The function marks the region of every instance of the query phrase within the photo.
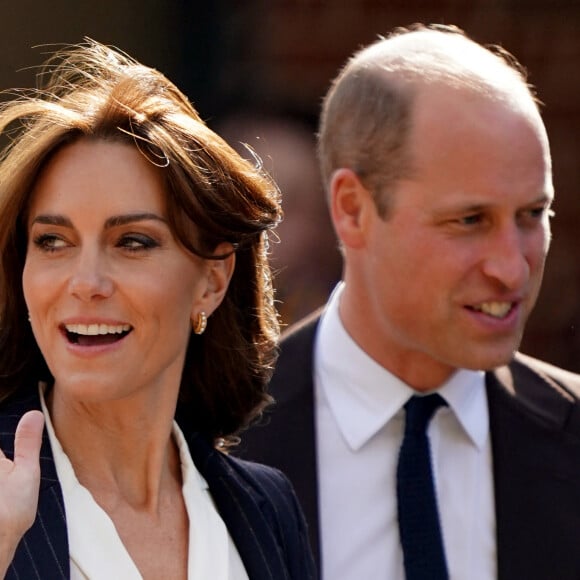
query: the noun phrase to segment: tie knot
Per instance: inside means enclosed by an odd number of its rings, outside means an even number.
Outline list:
[[[428,425],[436,409],[447,404],[445,400],[437,393],[424,396],[412,396],[404,406],[406,413],[405,431],[414,431],[425,432]]]

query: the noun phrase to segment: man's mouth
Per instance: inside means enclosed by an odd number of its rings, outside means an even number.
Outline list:
[[[90,346],[111,344],[125,337],[133,328],[127,324],[110,325],[106,324],[94,324],[68,324],[64,325],[64,329],[67,340],[72,344],[76,344],[84,346]]]
[[[502,319],[507,316],[514,306],[514,302],[497,302],[486,302],[473,306],[468,307],[476,312],[480,312],[498,319]]]

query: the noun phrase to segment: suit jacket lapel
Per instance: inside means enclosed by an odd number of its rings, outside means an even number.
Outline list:
[[[493,455],[497,532],[498,580],[509,580],[523,578],[527,580],[551,578],[556,571],[566,570],[565,576],[557,573],[559,579],[580,577],[576,553],[580,527],[577,508],[580,504],[580,440],[577,435],[566,431],[571,413],[577,412],[571,401],[557,392],[557,385],[540,376],[529,368],[516,362],[487,375],[487,387]]]

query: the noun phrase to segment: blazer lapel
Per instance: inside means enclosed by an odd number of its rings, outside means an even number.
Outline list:
[[[510,580],[525,578],[529,580],[551,578],[556,574],[560,580],[580,578],[577,550],[580,527],[577,508],[580,504],[580,440],[577,435],[566,431],[571,414],[575,412],[573,403],[546,377],[541,377],[527,366],[515,363],[487,375],[487,387],[493,455],[497,533],[498,580]]]

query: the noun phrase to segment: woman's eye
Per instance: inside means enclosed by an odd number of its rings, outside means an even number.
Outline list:
[[[36,236],[33,240],[34,245],[41,250],[47,252],[53,252],[58,250],[67,246],[67,242],[59,236],[52,234],[43,234]]]
[[[121,237],[117,245],[122,248],[132,251],[138,252],[136,251],[151,249],[159,246],[158,242],[149,236],[141,234],[132,234]]]

